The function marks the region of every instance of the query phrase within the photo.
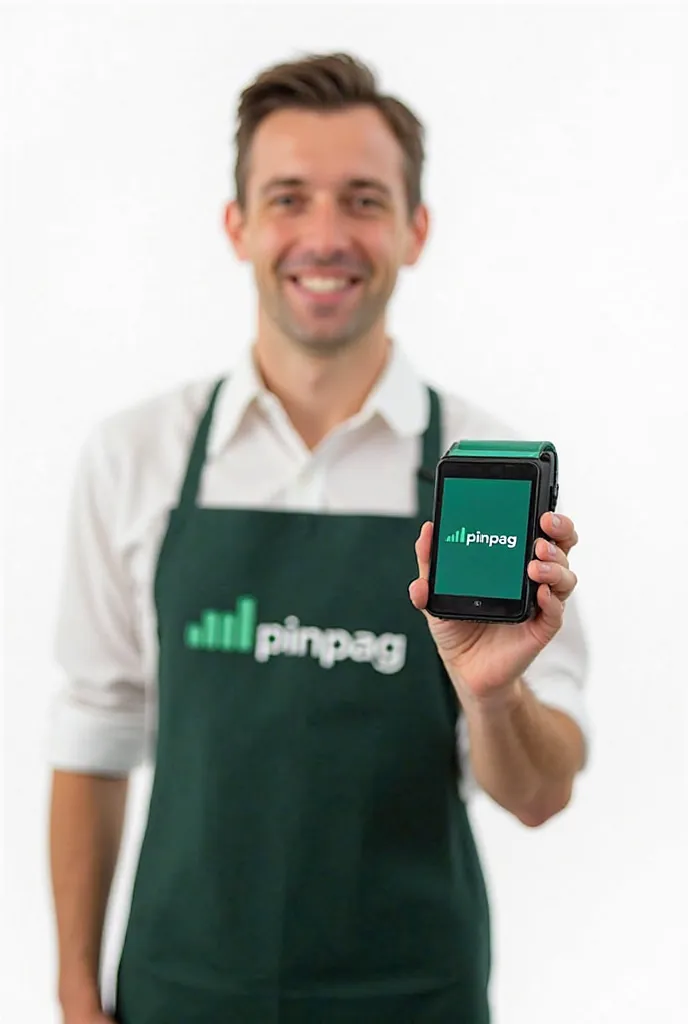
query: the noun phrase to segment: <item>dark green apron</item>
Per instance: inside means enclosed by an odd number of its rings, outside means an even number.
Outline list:
[[[434,391],[418,477],[418,514],[411,517],[298,513],[198,507],[196,502],[218,382],[193,444],[179,505],[172,512],[156,570],[155,589],[159,642],[159,717],[155,776],[118,977],[116,1017],[121,1024],[488,1024],[489,905],[471,828],[457,786],[456,724],[459,705],[421,614],[410,603],[407,584],[417,575],[414,546],[422,520],[432,518],[432,477],[440,452],[440,407]]]

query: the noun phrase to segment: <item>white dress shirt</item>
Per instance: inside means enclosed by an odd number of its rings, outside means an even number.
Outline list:
[[[54,649],[62,677],[48,720],[48,760],[54,768],[87,773],[125,774],[146,760],[154,761],[156,702],[157,632],[152,585],[169,510],[176,505],[195,430],[216,378],[191,382],[98,422],[84,442],[73,485]],[[395,343],[385,372],[361,412],[331,432],[312,452],[304,445],[277,398],[263,387],[248,346],[218,395],[198,501],[200,505],[353,514],[412,515],[417,507],[415,474],[430,409],[424,384]],[[574,597],[567,602],[563,628],[529,668],[525,680],[543,703],[566,712],[581,726],[588,745],[589,729],[584,703],[587,649]],[[518,437],[514,431],[465,399],[441,392],[443,415],[442,450],[463,437],[493,439]],[[457,739],[466,798],[476,788],[469,761],[468,737],[461,717]]]

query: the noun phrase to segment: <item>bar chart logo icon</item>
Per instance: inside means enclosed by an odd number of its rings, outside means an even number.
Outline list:
[[[197,650],[247,653],[253,650],[256,636],[257,600],[250,596],[242,596],[237,599],[235,612],[218,611],[210,609],[204,610],[201,615],[201,621],[189,623],[185,631],[185,645],[189,648]]]
[[[465,543],[466,532],[465,527],[462,527],[460,531],[457,530],[450,534],[446,538],[446,542],[453,543]]]

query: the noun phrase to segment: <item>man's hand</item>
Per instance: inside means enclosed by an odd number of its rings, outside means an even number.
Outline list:
[[[565,601],[571,596],[577,584],[577,577],[569,567],[568,554],[579,540],[573,522],[566,517],[548,512],[541,519],[542,530],[553,540],[539,539],[536,545],[536,559],[528,564],[528,574],[531,579],[540,583],[537,592],[538,611],[534,618],[519,624],[491,624],[439,619],[427,614],[429,564],[433,526],[429,521],[424,524],[415,546],[419,575],[409,586],[409,595],[414,606],[423,611],[439,653],[461,701],[489,706],[508,702],[519,685],[521,677],[537,655],[554,637],[562,626]]]

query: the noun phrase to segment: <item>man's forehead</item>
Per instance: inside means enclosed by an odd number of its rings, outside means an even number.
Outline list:
[[[255,184],[262,189],[270,179],[299,179],[307,182],[341,186],[356,181],[375,181],[394,186],[401,171],[401,147],[377,110],[357,108],[349,111],[323,112],[292,110],[275,112],[259,125],[251,146],[251,169],[255,177]]]

